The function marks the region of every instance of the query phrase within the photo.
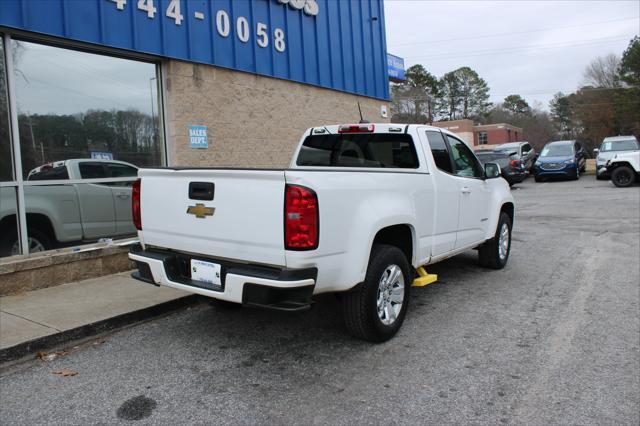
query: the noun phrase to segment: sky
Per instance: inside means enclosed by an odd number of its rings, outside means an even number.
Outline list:
[[[17,57],[13,56],[17,73],[16,80],[17,107],[20,113],[41,114],[53,113],[60,114],[74,114],[91,109],[120,110],[135,109],[151,115],[152,99],[157,102],[155,65],[148,63],[117,58],[21,41],[14,41],[19,47]],[[154,103],[154,113],[158,113],[158,106]]]
[[[500,102],[509,94],[520,94],[531,104],[546,109],[555,92],[571,93],[584,82],[583,71],[595,57],[614,53],[621,56],[633,36],[640,33],[640,0],[624,1],[609,0],[605,1],[480,1],[385,0],[385,16],[388,52],[404,58],[406,67],[420,63],[430,72],[438,77],[461,66],[469,66],[488,82],[492,103]]]

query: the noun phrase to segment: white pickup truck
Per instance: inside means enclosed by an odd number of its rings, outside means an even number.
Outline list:
[[[141,244],[133,247],[129,257],[138,265],[134,277],[148,283],[176,288],[227,302],[285,310],[308,309],[314,294],[340,292],[347,329],[356,336],[371,341],[386,341],[399,330],[407,312],[411,286],[418,267],[431,264],[470,249],[478,249],[481,264],[491,268],[504,268],[509,256],[515,204],[507,182],[500,177],[499,166],[487,162],[483,168],[471,149],[451,132],[428,126],[387,124],[350,124],[311,128],[304,133],[288,170],[199,168],[171,168],[141,169],[133,191],[133,214]]]

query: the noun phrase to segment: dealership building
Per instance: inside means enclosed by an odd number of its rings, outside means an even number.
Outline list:
[[[467,119],[459,119],[461,120],[442,121],[433,123],[433,126],[449,130],[455,133],[468,145],[473,148],[491,148],[491,146],[512,142],[524,141],[524,135],[523,128],[517,127],[507,123],[501,123],[481,125],[476,125],[473,120]]]
[[[33,287],[125,269],[129,267],[120,242],[135,236],[130,213],[130,186],[138,167],[175,166],[286,167],[302,132],[309,127],[331,123],[359,121],[361,112],[369,121],[388,121],[389,76],[402,79],[401,58],[387,58],[383,0],[336,1],[324,0],[0,0],[0,258],[0,291],[19,275]],[[47,266],[47,274],[37,271]]]

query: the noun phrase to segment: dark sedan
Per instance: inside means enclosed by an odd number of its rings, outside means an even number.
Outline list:
[[[522,182],[526,178],[527,174],[526,166],[518,157],[516,150],[510,151],[502,149],[498,150],[478,150],[474,152],[483,165],[486,163],[497,163],[501,169],[502,177],[511,185]]]

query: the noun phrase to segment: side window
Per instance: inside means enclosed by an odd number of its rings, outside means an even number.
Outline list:
[[[527,153],[531,151],[532,149],[532,147],[528,144],[524,144],[522,150]]]
[[[92,179],[107,178],[106,171],[104,167],[103,163],[97,162],[80,162],[79,167],[80,175],[82,179]]]
[[[432,154],[434,158],[437,168],[448,173],[453,173],[451,161],[447,146],[442,133],[435,131],[425,131]]]
[[[56,167],[42,167],[40,171],[36,173],[29,173],[27,180],[31,181],[46,180],[68,180],[69,178],[68,172],[66,166],[60,166]]]
[[[122,164],[116,163],[106,163],[106,167],[109,172],[110,177],[118,178],[135,177],[137,176],[137,169],[133,167]]]
[[[451,157],[453,161],[454,175],[464,177],[482,177],[482,169],[475,156],[467,145],[463,142],[451,136],[447,135],[448,140],[451,150]]]

